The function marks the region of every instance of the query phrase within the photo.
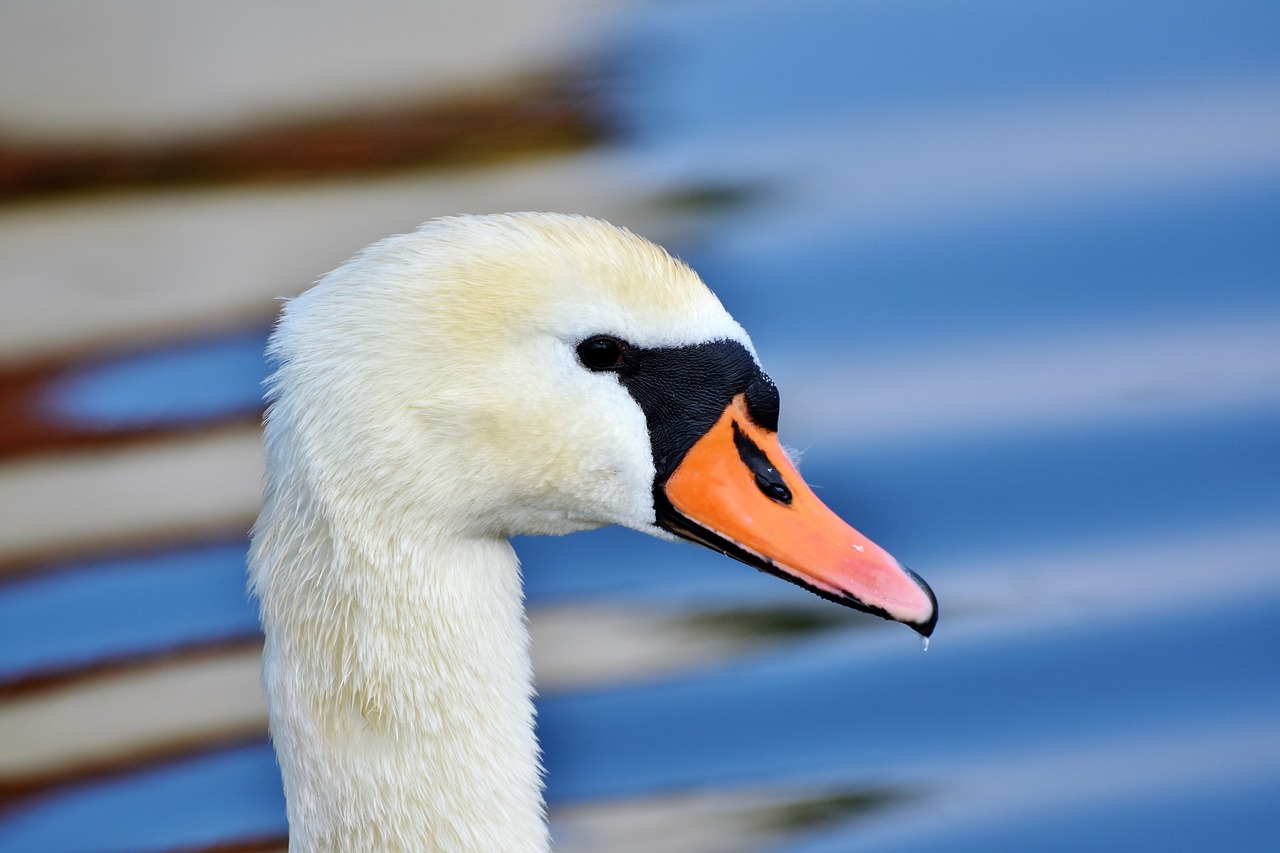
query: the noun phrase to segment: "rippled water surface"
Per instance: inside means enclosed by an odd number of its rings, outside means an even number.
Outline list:
[[[709,3],[640,5],[618,28],[614,88],[636,166],[678,185],[741,187],[681,251],[753,335],[783,394],[782,438],[804,451],[803,470],[825,501],[933,583],[942,617],[928,653],[908,630],[842,611],[715,555],[617,530],[519,543],[533,616],[559,606],[638,608],[738,649],[634,679],[545,690],[539,709],[552,815],[593,804],[767,792],[775,806],[757,810],[755,842],[776,850],[1266,850],[1280,832],[1280,111],[1280,5],[1258,2]],[[0,585],[0,669],[11,676],[127,656],[151,645],[253,640],[254,615],[243,597],[243,540],[162,549]],[[283,805],[270,748],[256,740],[63,792],[0,818],[0,848],[9,851],[158,851],[282,833]],[[58,388],[55,404],[80,419],[193,418],[254,406],[265,329],[250,329],[80,373]]]

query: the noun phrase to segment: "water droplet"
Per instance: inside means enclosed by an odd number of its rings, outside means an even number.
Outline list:
[[[923,649],[926,653],[928,651],[930,643],[930,637],[921,637]]]

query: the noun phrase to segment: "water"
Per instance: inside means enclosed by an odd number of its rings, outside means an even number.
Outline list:
[[[826,501],[932,583],[942,614],[929,655],[918,655],[908,630],[829,608],[797,590],[708,553],[616,530],[519,542],[533,617],[559,607],[653,611],[688,630],[728,637],[733,650],[666,673],[545,693],[538,708],[553,816],[594,805],[769,792],[776,802],[742,819],[773,850],[1270,850],[1280,821],[1280,398],[1280,134],[1280,23],[1275,3],[977,3],[703,3],[639,6],[613,46],[628,158],[677,184],[763,187],[730,199],[681,253],[712,283],[782,380],[784,441],[805,448],[804,471]],[[0,668],[6,679],[138,655],[149,648],[252,637],[252,612],[241,596],[243,539],[232,537],[0,584]],[[273,759],[263,742],[241,743],[46,795],[28,809],[0,815],[0,848],[17,851],[157,850],[279,834],[284,826]],[[208,417],[255,399],[262,329],[87,371],[57,391],[62,412],[112,423]],[[898,375],[930,376],[939,390],[963,389],[947,406],[917,403]],[[988,374],[963,355],[1005,353]]]

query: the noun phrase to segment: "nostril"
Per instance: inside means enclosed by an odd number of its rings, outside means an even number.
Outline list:
[[[780,477],[775,481],[771,480],[766,476],[758,472],[755,475],[755,481],[759,489],[768,497],[780,503],[790,504],[792,500],[792,495],[788,487],[782,482]]]
[[[766,454],[741,429],[735,420],[733,424],[734,441],[741,460],[752,473],[757,486],[765,496],[783,505],[790,505],[793,498],[792,492],[786,484],[777,468],[770,462]]]

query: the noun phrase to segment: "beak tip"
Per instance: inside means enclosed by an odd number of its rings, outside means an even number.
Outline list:
[[[938,619],[938,605],[936,596],[928,584],[917,574],[905,566],[899,564],[904,572],[919,588],[928,598],[930,605],[928,618],[921,621],[906,622],[906,624],[925,638],[929,638],[935,629]]]
[[[923,623],[911,623],[907,626],[914,630],[922,637],[928,639],[932,635],[937,623],[936,611],[934,617]]]

